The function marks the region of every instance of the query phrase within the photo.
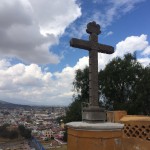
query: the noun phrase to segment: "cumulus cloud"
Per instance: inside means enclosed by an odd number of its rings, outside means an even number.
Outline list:
[[[59,38],[64,32],[67,26],[71,23],[82,14],[79,6],[77,5],[75,0],[56,0],[52,2],[48,0],[41,0],[43,1],[37,0],[2,0],[0,4],[0,44],[0,55],[4,57],[15,57],[20,59],[25,62],[42,64],[51,63],[59,63],[60,59],[58,55],[53,53],[49,48],[53,45],[59,43]]]
[[[144,50],[145,52],[145,48],[149,47],[148,46],[147,35],[141,34],[143,35],[137,36],[132,36],[128,37],[123,41],[119,42],[116,46],[116,50],[115,55],[118,56],[122,56],[127,53],[132,53],[138,50]]]
[[[143,51],[142,55],[147,56],[149,56],[150,54],[150,46],[146,47],[147,48]]]
[[[68,68],[66,68],[60,73],[55,73],[53,74],[49,72],[45,72],[41,70],[41,67],[35,64],[27,65],[22,64],[10,65],[10,63],[5,60],[1,60],[0,63],[0,89],[1,99],[8,100],[10,99],[12,102],[21,103],[30,102],[30,104],[37,104],[42,105],[53,104],[57,105],[58,104],[63,105],[69,103],[70,99],[68,99],[68,95],[69,97],[70,98],[72,94],[70,96],[69,92],[71,92],[71,82],[73,77],[73,73],[74,72],[70,73]]]
[[[144,57],[146,58],[138,58],[138,60],[142,65],[146,67],[146,66],[150,65],[150,58],[148,57]]]
[[[26,104],[47,105],[67,105],[71,102],[73,93],[72,90],[73,89],[72,84],[75,74],[75,70],[79,69],[83,69],[84,65],[86,65],[88,58],[85,57],[80,59],[78,63],[73,67],[68,67],[70,66],[65,67],[61,72],[55,72],[53,73],[45,71],[42,71],[41,67],[36,64],[32,64],[28,65],[22,64],[22,63],[14,65],[10,65],[12,64],[6,60],[1,60],[0,63],[0,91],[1,99],[8,101],[10,101],[16,103]]]

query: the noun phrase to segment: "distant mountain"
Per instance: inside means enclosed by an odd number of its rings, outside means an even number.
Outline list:
[[[0,100],[0,104],[13,104],[5,101]]]
[[[28,108],[31,107],[27,105],[15,104],[11,103],[1,100],[0,101],[0,108],[16,108],[23,107]]]

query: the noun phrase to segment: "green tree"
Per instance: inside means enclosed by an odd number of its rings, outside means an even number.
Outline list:
[[[15,130],[9,131],[10,133],[9,134],[9,138],[12,139],[18,138],[18,132]]]
[[[7,124],[2,125],[4,126],[0,126],[0,137],[5,138],[13,139],[18,138],[18,131],[16,130],[9,130],[6,128],[10,126]]]
[[[25,130],[25,126],[23,125],[19,125],[18,128],[20,132],[24,132]]]
[[[131,104],[132,107],[130,108],[134,107],[134,109],[133,109],[137,115],[138,114],[150,115],[150,65],[146,67],[145,67],[142,72],[142,76],[138,81],[138,83],[134,92],[133,97],[133,102]]]
[[[21,136],[26,138],[27,139],[31,138],[31,130],[27,129],[22,125],[19,125],[18,130],[19,128],[20,134]]]
[[[73,98],[77,99],[76,98],[81,100],[83,102],[88,102],[89,96],[89,69],[90,68],[86,67],[82,70],[80,69],[79,68],[76,72],[75,78],[73,84],[75,93],[76,92],[77,92],[77,96]]]
[[[81,108],[82,102],[80,98],[78,96],[70,105],[68,108],[67,112],[66,113],[66,118],[65,116],[64,121],[65,123],[73,121],[81,121],[82,120],[81,113]]]
[[[63,119],[66,124],[66,122],[77,121],[81,121],[82,119],[81,111],[82,103],[84,102],[88,102],[89,94],[89,81],[88,74],[89,70],[87,66],[86,68],[82,70],[80,69],[79,68],[76,72],[75,78],[73,82],[73,85],[75,94],[73,96],[73,102],[70,104],[66,113],[66,117],[64,118]]]
[[[127,110],[129,114],[143,114],[145,110],[144,111],[145,107],[144,104],[147,105],[148,98],[149,90],[148,91],[149,86],[147,84],[147,90],[144,84],[144,82],[148,82],[150,76],[148,72],[149,69],[142,67],[142,65],[137,61],[135,56],[130,54],[126,54],[123,58],[118,58],[120,57],[115,58],[109,63],[106,65],[105,69],[100,71],[99,75],[100,79],[99,77],[100,92],[108,110],[112,106],[114,110]],[[145,101],[143,95],[145,92]],[[139,90],[142,88],[143,92]]]

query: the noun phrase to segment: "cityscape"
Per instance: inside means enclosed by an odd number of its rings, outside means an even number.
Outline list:
[[[7,141],[1,139],[2,137],[1,132],[0,135],[0,149],[6,150],[10,149],[11,150],[21,150],[19,149],[28,150],[33,150],[40,146],[46,149],[51,148],[58,148],[64,146],[62,145],[66,145],[66,141],[63,140],[65,130],[63,120],[58,119],[64,116],[65,116],[66,111],[66,107],[49,107],[29,106],[24,106],[22,105],[15,107],[15,105],[10,106],[12,105],[7,102],[7,106],[9,104],[9,108],[6,107],[6,104],[4,107],[1,103],[0,112],[0,125],[1,127],[5,125],[7,125],[7,129],[10,131],[14,131],[18,129],[19,126],[23,126],[31,131],[31,136],[30,138],[26,138],[19,136],[11,140]]]

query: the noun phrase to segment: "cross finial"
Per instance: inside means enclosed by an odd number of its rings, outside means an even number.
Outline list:
[[[87,26],[86,32],[90,34],[95,33],[97,35],[99,35],[101,33],[100,29],[100,25],[98,23],[97,25],[95,21],[92,22],[88,23]]]

